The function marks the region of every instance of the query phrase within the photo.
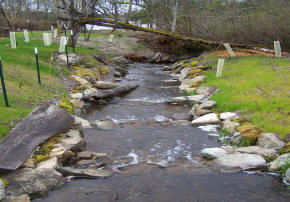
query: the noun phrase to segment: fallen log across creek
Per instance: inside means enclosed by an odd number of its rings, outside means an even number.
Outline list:
[[[44,142],[48,139],[54,136],[67,131],[72,127],[74,122],[74,118],[66,112],[55,105],[51,105],[45,104],[46,105],[39,106],[24,119],[13,129],[11,131],[0,143],[0,174],[18,169],[31,155],[38,145]]]
[[[103,90],[96,93],[91,94],[86,96],[81,99],[85,101],[99,100],[108,98],[119,95],[124,94],[139,87],[139,85],[125,85],[127,86],[123,86],[115,88],[108,90]]]

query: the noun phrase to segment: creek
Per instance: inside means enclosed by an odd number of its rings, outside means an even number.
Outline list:
[[[186,113],[190,110],[190,106],[168,105],[163,102],[169,98],[182,95],[177,88],[161,88],[170,85],[164,81],[172,78],[161,70],[162,65],[144,64],[135,64],[130,70],[125,79],[119,82],[121,85],[132,84],[140,84],[139,88],[121,97],[116,97],[106,105],[99,105],[89,109],[82,117],[90,121],[111,119],[121,127],[106,130],[94,128],[82,131],[87,143],[86,151],[103,152],[110,154],[106,165],[115,171],[111,177],[103,179],[74,179],[64,184],[58,189],[35,201],[74,202],[87,201],[91,202],[116,200],[125,201],[258,201],[290,201],[289,191],[281,184],[281,180],[272,175],[263,173],[238,172],[232,173],[221,173],[200,162],[200,150],[206,147],[220,146],[222,144],[216,138],[207,135],[216,131],[209,132],[184,123],[177,123],[170,121],[175,113]]]

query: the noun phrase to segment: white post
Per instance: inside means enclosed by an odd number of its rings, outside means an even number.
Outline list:
[[[15,32],[10,32],[10,37],[11,47],[12,49],[16,49],[16,41]]]
[[[282,57],[281,48],[280,41],[274,41],[275,58],[276,57],[279,58],[277,57]]]
[[[51,27],[51,32],[55,31],[54,30],[54,27],[52,25]]]
[[[48,33],[48,41],[49,47],[52,43],[52,33]]]
[[[27,29],[24,29],[24,34],[25,42],[27,42],[28,44],[29,40],[29,35]]]
[[[231,57],[236,57],[236,56],[231,47],[229,43],[225,43],[224,45],[227,50],[229,53]]]
[[[57,29],[54,29],[53,34],[53,38],[57,38]]]
[[[36,46],[35,49],[35,54],[38,54],[38,50]]]
[[[110,34],[109,41],[111,44],[113,41],[114,35],[112,34]]]
[[[49,46],[50,45],[49,42],[49,37],[48,33],[43,33],[44,46]]]
[[[61,36],[60,41],[59,52],[61,53],[65,52],[66,38],[65,36]]]
[[[218,60],[217,72],[216,77],[221,77],[222,75],[223,68],[225,60],[225,59],[222,58]]]

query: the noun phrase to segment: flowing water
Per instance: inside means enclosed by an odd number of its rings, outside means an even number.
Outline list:
[[[110,157],[106,163],[111,168],[119,172],[114,172],[112,177],[101,179],[85,179],[73,180],[63,185],[59,189],[36,201],[72,202],[87,201],[110,201],[114,200],[127,201],[230,201],[290,201],[290,193],[281,183],[281,179],[268,174],[240,172],[232,173],[221,173],[213,170],[199,161],[200,150],[206,147],[220,146],[222,144],[215,138],[207,134],[215,132],[215,127],[207,127],[195,128],[190,125],[171,122],[172,114],[189,112],[190,106],[165,105],[164,101],[169,98],[181,95],[176,88],[161,88],[170,85],[163,80],[171,79],[168,75],[161,71],[161,66],[148,64],[136,64],[129,72],[125,80],[121,81],[120,84],[139,84],[140,87],[124,96],[112,99],[109,104],[92,108],[83,117],[90,121],[110,119],[121,126],[114,129],[104,130],[95,128],[83,130],[87,145],[87,151],[103,152],[108,153]]]

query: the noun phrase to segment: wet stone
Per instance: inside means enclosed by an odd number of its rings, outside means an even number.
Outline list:
[[[96,162],[95,160],[81,160],[76,163],[78,166],[87,166],[93,164],[97,163]]]
[[[216,159],[216,158],[224,156],[228,154],[224,149],[218,148],[206,148],[202,150],[201,153],[202,156],[207,159]]]
[[[215,163],[216,167],[222,171],[234,172],[237,171],[253,169],[263,168],[266,166],[266,162],[264,158],[259,155],[253,154],[245,154],[233,153],[235,154],[231,154],[224,156],[220,157],[214,160],[214,165]]]
[[[177,113],[179,114],[174,114],[173,117],[174,120],[190,120],[188,121],[192,120],[192,116],[190,114],[186,113]]]

